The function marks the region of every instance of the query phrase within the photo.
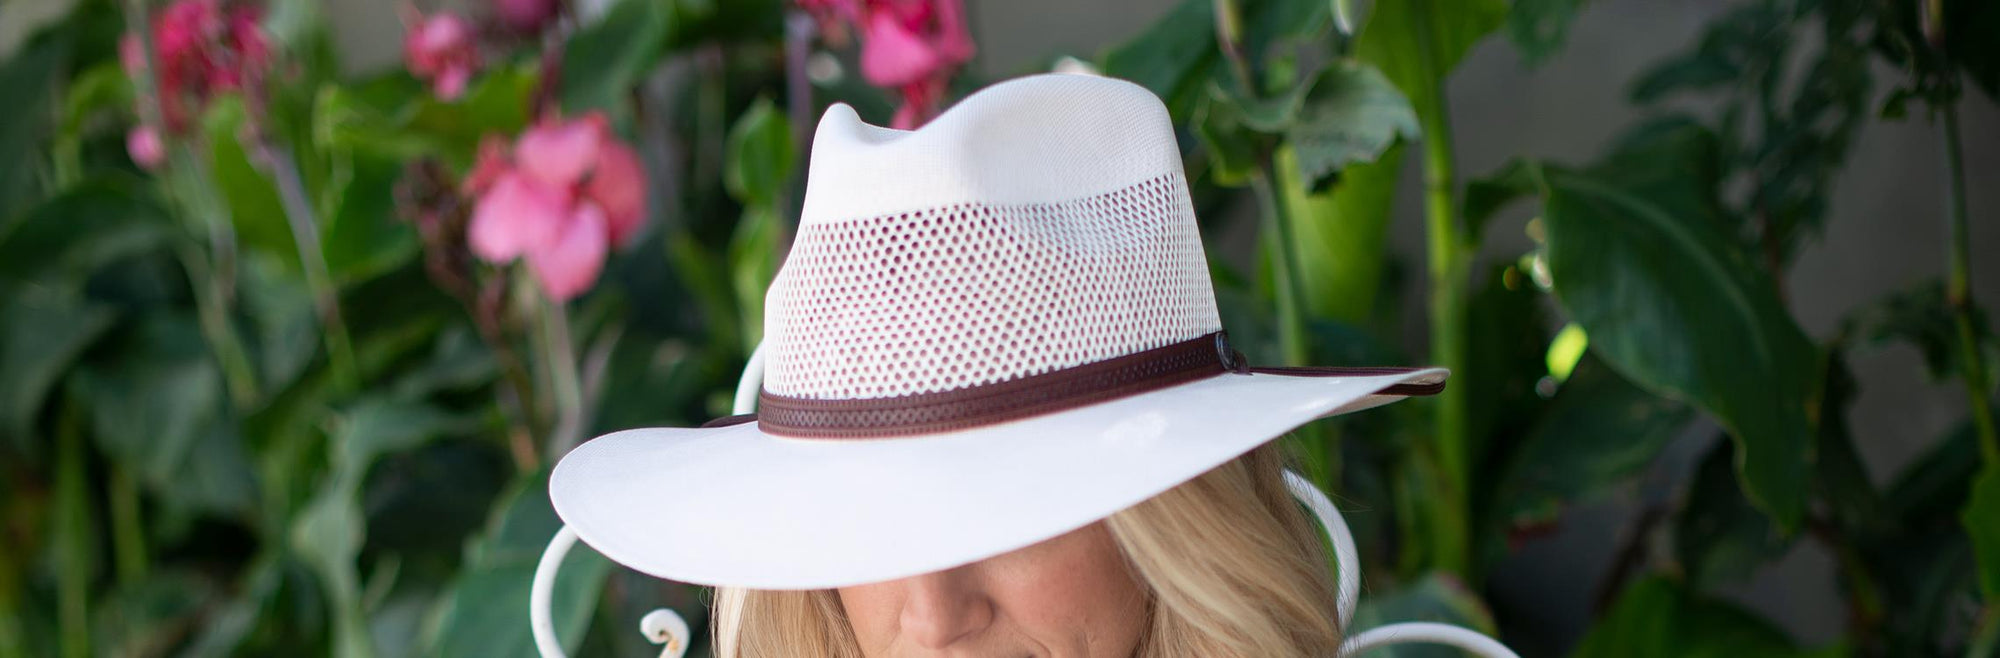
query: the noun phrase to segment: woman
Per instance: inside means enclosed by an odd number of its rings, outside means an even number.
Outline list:
[[[1445,373],[1439,369],[1251,367],[1223,333],[1170,119],[1158,98],[1134,84],[1098,77],[1049,75],[1010,80],[978,92],[918,131],[894,131],[862,123],[846,105],[829,109],[815,137],[802,218],[790,254],[768,291],[758,411],[693,428],[633,429],[592,440],[562,459],[550,480],[554,507],[583,540],[615,561],[655,576],[718,587],[716,641],[720,656],[1019,656],[1255,658],[1334,655],[1342,635],[1316,531],[1289,498],[1273,439],[1305,422],[1442,389]]]

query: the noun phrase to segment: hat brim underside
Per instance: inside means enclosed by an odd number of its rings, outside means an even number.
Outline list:
[[[936,435],[893,439],[794,439],[763,434],[754,422],[714,428],[650,428],[618,432],[587,442],[562,459],[551,476],[550,493],[556,512],[587,544],[617,562],[656,577],[697,584],[787,590],[839,587],[895,579],[959,566],[1040,542],[1097,521],[1178,485],[1313,419],[1372,407],[1402,398],[1375,394],[1395,384],[1441,382],[1445,369],[1426,369],[1398,375],[1343,377],[1227,374],[1054,414]]]

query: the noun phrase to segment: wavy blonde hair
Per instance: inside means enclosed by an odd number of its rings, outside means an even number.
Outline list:
[[[1135,658],[1254,658],[1331,656],[1340,644],[1335,587],[1319,532],[1287,490],[1277,443],[1272,442],[1107,519],[1106,524],[1148,595],[1149,625]],[[833,590],[782,591],[717,588],[714,619],[716,658],[862,657],[837,595]]]

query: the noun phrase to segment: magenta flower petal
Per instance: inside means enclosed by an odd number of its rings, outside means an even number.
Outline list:
[[[623,245],[646,220],[647,200],[644,165],[637,153],[623,144],[608,141],[603,145],[598,161],[585,190],[585,196],[602,208],[608,225],[610,242],[615,245]]]
[[[500,175],[487,192],[479,198],[468,228],[468,241],[473,252],[486,261],[498,264],[508,262],[531,249],[546,245],[555,239],[562,226],[569,200],[562,190],[549,188],[518,172],[509,171]]]
[[[943,64],[939,54],[886,11],[876,11],[870,18],[863,39],[861,63],[864,76],[871,84],[881,87],[897,87],[929,77]]]
[[[602,124],[586,118],[572,121],[539,124],[528,129],[517,141],[514,154],[517,165],[521,171],[549,185],[568,187],[579,182],[598,158],[605,131]]]
[[[137,126],[128,133],[127,144],[129,155],[135,163],[146,169],[156,169],[164,162],[166,155],[164,143],[156,130],[149,126]]]
[[[446,67],[436,78],[433,83],[435,95],[441,100],[449,102],[457,100],[466,90],[472,71],[470,67],[461,65],[452,65]]]
[[[608,229],[605,214],[594,204],[585,202],[578,205],[575,212],[563,225],[553,241],[542,243],[529,250],[526,257],[531,272],[547,294],[559,303],[574,298],[590,288],[600,274],[608,252]]]

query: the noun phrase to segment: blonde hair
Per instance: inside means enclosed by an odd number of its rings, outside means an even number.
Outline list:
[[[1148,628],[1136,658],[1258,658],[1333,655],[1340,642],[1335,591],[1320,534],[1286,489],[1277,442],[1272,442],[1105,520],[1107,526],[1150,597]],[[837,595],[832,590],[782,591],[717,588],[714,621],[716,658],[791,658],[799,656],[862,657]]]

